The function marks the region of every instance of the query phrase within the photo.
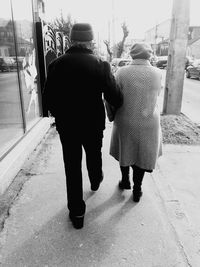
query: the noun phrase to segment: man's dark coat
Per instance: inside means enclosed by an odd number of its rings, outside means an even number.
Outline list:
[[[101,130],[105,129],[105,111],[102,94],[106,101],[117,108],[122,104],[122,97],[111,72],[109,63],[100,59],[93,54],[92,50],[79,47],[71,47],[66,53],[66,54],[56,59],[49,65],[47,78],[43,94],[44,109],[49,110],[56,120],[56,124],[62,127],[78,129],[78,130],[82,129],[82,131]]]

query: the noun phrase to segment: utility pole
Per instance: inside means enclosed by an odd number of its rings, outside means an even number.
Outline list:
[[[171,23],[170,37],[168,57],[168,61],[166,77],[164,99],[163,110],[163,114],[170,114],[179,115],[181,111],[182,99],[185,70],[186,51],[188,39],[189,20],[190,0],[173,0],[172,16]]]
[[[115,44],[115,40],[116,42],[115,37],[115,0],[112,0],[112,46],[116,45]]]

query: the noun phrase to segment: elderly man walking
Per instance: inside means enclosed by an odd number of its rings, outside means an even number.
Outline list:
[[[49,65],[47,78],[44,90],[43,101],[46,107],[55,118],[56,127],[59,134],[62,146],[66,177],[68,207],[69,211],[69,216],[74,227],[78,229],[82,228],[84,224],[84,217],[86,210],[86,205],[83,196],[83,190],[81,164],[82,158],[82,146],[86,154],[86,161],[89,179],[91,184],[91,190],[97,191],[103,179],[102,162],[102,155],[101,150],[102,146],[103,132],[105,128],[105,111],[103,98],[117,109],[122,103],[122,97],[111,72],[109,63],[95,56],[93,52],[93,31],[91,25],[86,23],[75,23],[72,28],[70,37],[72,46],[66,51],[65,55],[58,58]]]

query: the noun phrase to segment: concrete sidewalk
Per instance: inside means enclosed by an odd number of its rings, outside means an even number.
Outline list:
[[[65,176],[60,141],[55,129],[51,129],[48,137],[26,163],[15,180],[19,180],[23,177],[29,178],[24,184],[16,199],[9,210],[9,215],[5,222],[3,230],[0,235],[1,247],[1,259],[2,266],[68,266],[72,267],[91,266],[109,266],[160,267],[185,266],[200,267],[200,261],[199,216],[198,211],[200,203],[200,198],[198,194],[200,186],[198,179],[200,175],[199,165],[200,147],[174,146],[164,146],[164,155],[159,160],[157,168],[152,174],[145,174],[143,189],[144,194],[138,205],[132,201],[131,190],[121,193],[117,187],[120,176],[118,163],[108,154],[112,123],[108,123],[104,136],[103,155],[103,162],[105,178],[98,192],[94,193],[90,191],[90,186],[85,164],[85,155],[83,161],[84,196],[87,207],[84,228],[79,231],[73,228],[68,218],[68,212],[66,206]]]
[[[164,155],[159,159],[157,168],[152,175],[153,180],[154,180],[162,199],[167,215],[180,243],[184,250],[185,255],[187,255],[189,266],[200,266],[200,216],[199,212],[200,206],[200,164],[200,146],[172,145],[164,145]]]

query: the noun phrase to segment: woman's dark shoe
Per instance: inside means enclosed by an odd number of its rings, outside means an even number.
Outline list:
[[[142,197],[143,192],[140,190],[133,190],[133,201],[135,202],[139,202],[141,197]]]
[[[130,181],[126,181],[120,180],[118,186],[120,190],[124,190],[124,189],[128,190],[131,189]]]
[[[79,229],[83,228],[84,224],[84,215],[79,215],[81,216],[77,215],[73,215],[72,213],[69,213],[69,217],[75,229]]]

